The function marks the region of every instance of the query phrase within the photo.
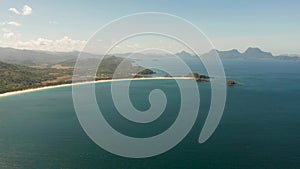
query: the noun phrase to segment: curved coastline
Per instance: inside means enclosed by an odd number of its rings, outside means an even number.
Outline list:
[[[146,80],[159,80],[182,79],[195,79],[191,77],[152,77],[150,78],[127,78],[113,79],[105,80],[91,81],[74,83],[64,84],[51,86],[47,86],[43,87],[35,88],[28,89],[16,91],[8,92],[0,94],[0,98],[22,94],[27,93],[34,92],[38,91],[51,89],[65,87],[76,85],[92,84],[109,82],[118,81],[129,81]]]

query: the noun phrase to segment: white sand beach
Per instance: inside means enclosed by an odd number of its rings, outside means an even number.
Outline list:
[[[132,78],[114,79],[104,80],[92,81],[82,82],[66,84],[56,85],[52,86],[48,86],[36,88],[28,89],[17,91],[9,92],[1,94],[0,93],[0,98],[3,97],[15,95],[21,94],[38,91],[50,89],[64,87],[76,85],[90,84],[93,83],[100,83],[116,81],[128,81],[145,80],[160,80],[177,79],[195,79],[192,77],[153,77],[149,78]]]

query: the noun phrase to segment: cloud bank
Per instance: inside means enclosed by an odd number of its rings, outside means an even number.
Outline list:
[[[39,38],[35,40],[25,41],[16,40],[8,42],[0,42],[0,46],[5,47],[9,47],[21,49],[36,50],[52,51],[63,52],[74,51],[78,51],[82,50],[86,43],[86,41],[79,40],[75,40],[66,36],[62,38],[54,40],[43,38]],[[14,33],[10,32],[6,32],[5,34],[4,32],[3,38],[10,39],[14,37]]]

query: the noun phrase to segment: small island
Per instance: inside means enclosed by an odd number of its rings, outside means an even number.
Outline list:
[[[242,85],[232,80],[228,80],[227,83],[228,86],[240,86]]]

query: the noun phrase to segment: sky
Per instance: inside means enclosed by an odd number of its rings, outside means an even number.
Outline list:
[[[257,47],[275,54],[300,54],[300,1],[298,0],[230,0],[219,1],[213,0],[194,0],[190,1],[168,0],[153,0],[149,1],[137,0],[130,0],[126,1],[122,0],[56,0],[0,0],[0,47],[10,47],[26,49],[57,51],[66,51],[81,50],[93,34],[103,26],[108,23],[123,16],[141,12],[162,12],[167,13],[181,17],[196,25],[209,39],[218,50],[224,50],[237,49],[242,52],[249,47]],[[121,49],[117,52],[129,52]],[[172,49],[175,51],[181,49]]]

